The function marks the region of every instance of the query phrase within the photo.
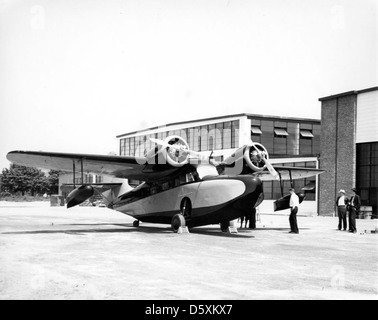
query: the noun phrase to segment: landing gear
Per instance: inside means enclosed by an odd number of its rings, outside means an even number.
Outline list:
[[[133,220],[133,226],[135,227],[139,227],[139,220],[135,220],[134,222]]]
[[[181,228],[186,227],[186,222],[184,216],[181,214],[177,214],[173,216],[171,224],[172,228],[172,230],[176,233],[178,233],[180,229],[181,226]]]
[[[235,226],[235,222],[233,221],[223,221],[225,222],[221,222],[220,225],[222,232],[227,233],[225,232],[232,233],[238,233],[237,230],[237,228]]]
[[[191,217],[192,207],[191,200],[187,197],[185,197],[181,202],[180,209],[180,213],[185,217],[183,218],[187,219]]]

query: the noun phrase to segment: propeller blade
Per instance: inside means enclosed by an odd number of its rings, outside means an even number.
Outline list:
[[[188,149],[184,151],[186,152],[191,156],[199,160],[203,161],[207,161],[211,164],[216,165],[218,164],[207,156],[199,152],[194,151],[189,149]],[[162,146],[164,148],[170,148],[175,149],[180,151],[184,150],[179,146],[169,144],[162,140],[153,138],[150,138],[151,141],[157,144]]]
[[[279,175],[272,165],[265,156],[263,152],[259,149],[256,146],[251,139],[250,143],[253,148],[258,152],[261,157],[261,158],[265,163],[268,170],[273,177],[277,180],[280,180]]]

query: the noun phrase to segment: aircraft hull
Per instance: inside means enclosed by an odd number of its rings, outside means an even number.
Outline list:
[[[190,212],[184,216],[188,227],[192,227],[210,224],[215,224],[230,221],[239,218],[263,200],[263,190],[261,180],[248,175],[230,177],[226,176],[209,178],[205,180],[184,185],[138,200],[134,202],[125,204],[121,201],[113,206],[114,209],[144,222],[170,224],[174,215],[181,212],[182,205],[184,200],[190,200]]]

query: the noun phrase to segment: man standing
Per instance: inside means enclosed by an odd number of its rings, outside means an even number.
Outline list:
[[[256,208],[252,207],[254,208],[251,208],[251,210],[249,214],[250,215],[249,218],[249,229],[256,229]]]
[[[349,232],[357,233],[356,224],[356,215],[360,208],[361,204],[360,196],[356,194],[358,193],[357,192],[355,188],[352,188],[353,194],[353,195],[350,200],[349,205]]]
[[[338,216],[339,219],[338,230],[340,230],[343,228],[344,231],[346,231],[347,226],[346,207],[347,199],[345,196],[345,190],[341,189],[339,192],[339,195],[336,201]]]
[[[291,213],[289,218],[290,226],[291,230],[290,233],[294,233],[298,234],[299,232],[298,226],[297,223],[297,214],[299,206],[299,199],[295,192],[295,190],[294,188],[290,188],[289,193],[290,191],[290,202],[289,204],[291,209]]]

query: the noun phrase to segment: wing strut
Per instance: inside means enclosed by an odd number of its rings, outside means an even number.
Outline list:
[[[278,170],[279,179],[280,183],[281,195],[283,198],[283,188],[284,188],[281,174]]]
[[[81,184],[84,184],[84,170],[83,159],[85,158],[81,158],[80,160],[81,168]],[[75,189],[76,187],[76,181],[75,183],[76,177],[76,167],[75,160],[73,160],[73,185]]]
[[[83,177],[84,179],[83,172],[83,158],[81,158],[81,184],[84,184],[84,180]]]
[[[74,189],[76,189],[76,188],[75,179],[76,181],[75,172],[76,171],[75,164],[75,160],[73,160],[73,181]]]
[[[290,182],[291,188],[294,188],[293,179],[292,178],[292,174],[291,170],[289,170]]]

